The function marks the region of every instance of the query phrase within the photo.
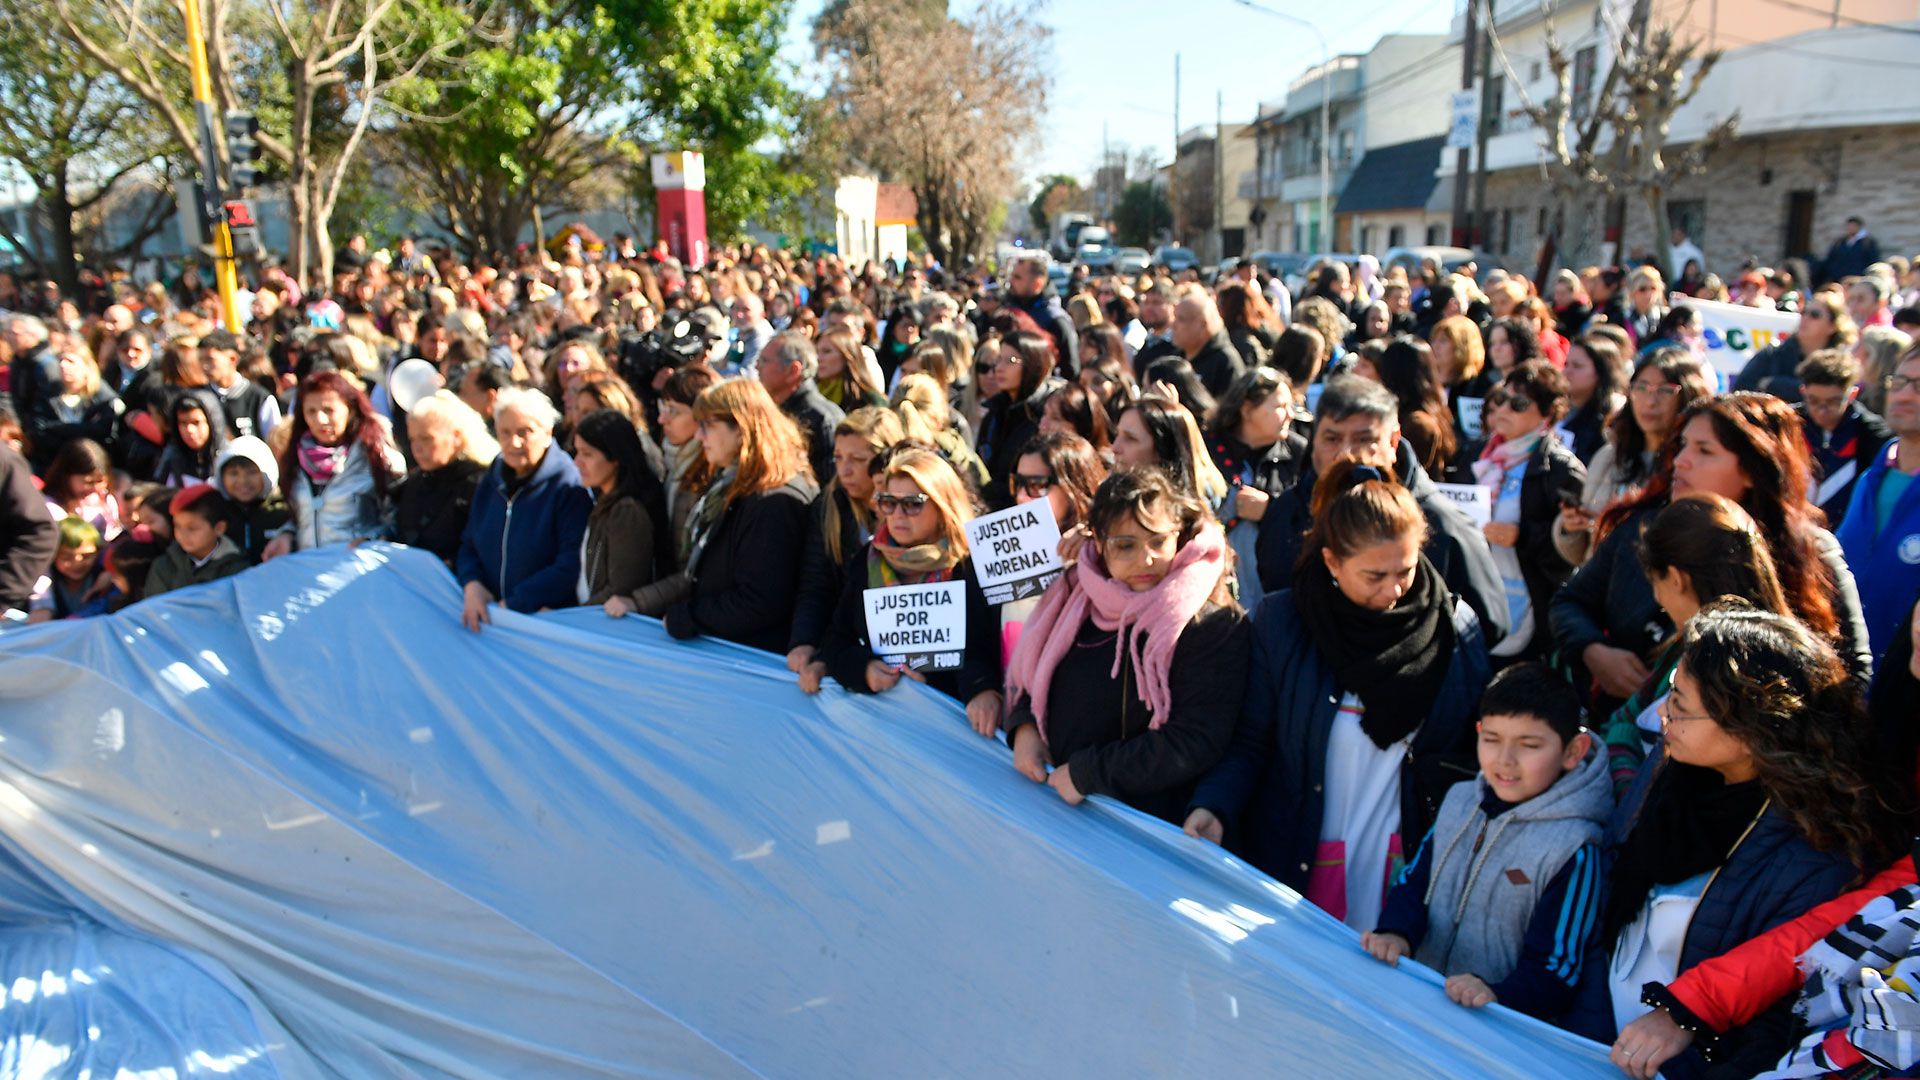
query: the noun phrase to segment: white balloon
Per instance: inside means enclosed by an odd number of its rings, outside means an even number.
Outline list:
[[[432,394],[444,385],[444,380],[434,365],[427,360],[415,358],[403,362],[395,367],[388,378],[388,389],[390,397],[404,411],[411,411],[418,401]]]

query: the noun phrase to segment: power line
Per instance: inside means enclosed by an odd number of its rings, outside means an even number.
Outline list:
[[[1766,0],[1776,6],[1808,13],[1861,28],[1911,35],[1920,35],[1920,28],[1868,20],[1846,15],[1835,10],[1828,10],[1791,0]]]

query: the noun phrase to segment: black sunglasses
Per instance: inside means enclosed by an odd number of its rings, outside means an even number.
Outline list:
[[[1051,475],[1033,475],[1015,474],[1009,477],[1010,489],[1016,494],[1025,493],[1031,500],[1046,497],[1055,481]]]
[[[1534,403],[1530,398],[1523,394],[1508,391],[1504,389],[1495,389],[1486,398],[1487,405],[1496,407],[1507,406],[1518,412],[1523,412],[1533,408]]]
[[[880,513],[884,515],[899,511],[910,517],[920,516],[931,500],[924,493],[906,496],[898,496],[883,493],[876,496],[874,501]]]

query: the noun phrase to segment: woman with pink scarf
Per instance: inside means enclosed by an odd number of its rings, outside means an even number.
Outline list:
[[[1510,632],[1489,651],[1497,667],[1521,658],[1543,657],[1553,645],[1547,613],[1554,592],[1571,576],[1573,568],[1553,543],[1552,526],[1562,504],[1578,503],[1584,490],[1585,468],[1571,450],[1560,442],[1554,429],[1568,408],[1569,389],[1566,377],[1547,360],[1531,360],[1514,366],[1504,381],[1487,395],[1484,419],[1491,438],[1472,468],[1476,482],[1491,492],[1492,520],[1482,527],[1506,587]]]
[[[1198,778],[1221,758],[1233,738],[1246,688],[1250,643],[1244,616],[1228,592],[1232,559],[1220,527],[1200,501],[1177,488],[1160,469],[1118,472],[1100,484],[1087,518],[1093,535],[1072,567],[1051,587],[1026,625],[1013,655],[1007,683],[1011,709],[1006,724],[1018,771],[1035,782],[1049,784],[1069,805],[1095,794],[1108,795],[1169,821],[1179,822]]]

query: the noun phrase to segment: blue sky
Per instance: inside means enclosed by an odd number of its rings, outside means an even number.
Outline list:
[[[1171,156],[1174,134],[1174,55],[1181,55],[1179,125],[1213,124],[1217,93],[1227,123],[1250,121],[1260,101],[1283,97],[1287,83],[1321,58],[1316,38],[1295,24],[1242,7],[1230,0],[1053,0],[1041,18],[1053,28],[1054,84],[1036,153],[1025,169],[1029,177],[1060,172],[1088,176],[1100,161],[1103,121],[1114,146],[1153,147],[1162,162]],[[1454,0],[1352,0],[1348,3],[1259,0],[1264,4],[1295,15],[1319,27],[1333,53],[1365,51],[1386,32],[1443,33],[1452,18]],[[825,0],[798,0],[789,34],[789,50],[796,58],[811,57],[806,30]],[[952,0],[956,14],[971,10],[970,0]]]

